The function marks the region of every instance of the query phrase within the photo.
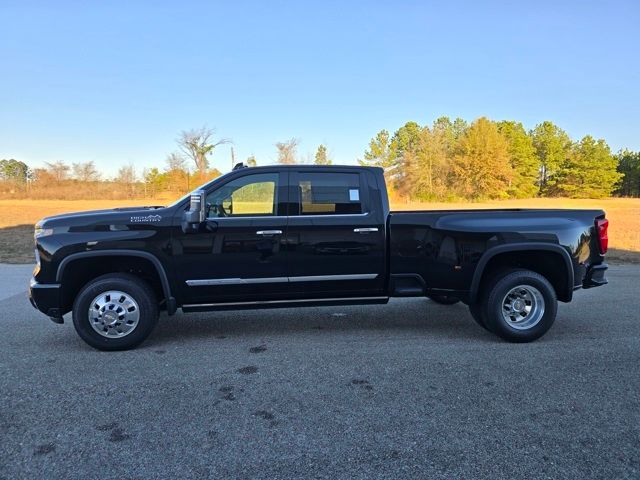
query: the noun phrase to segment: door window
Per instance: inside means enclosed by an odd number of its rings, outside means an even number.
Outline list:
[[[206,201],[208,218],[221,217],[266,216],[275,216],[277,205],[277,193],[278,173],[267,173],[250,175],[231,181],[207,195]]]
[[[359,175],[355,173],[304,172],[300,172],[298,176],[298,189],[300,201],[300,215],[325,215],[358,214],[364,213],[361,197]]]

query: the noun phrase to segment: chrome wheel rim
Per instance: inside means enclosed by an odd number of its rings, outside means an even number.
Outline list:
[[[504,297],[502,301],[502,316],[504,321],[511,327],[518,330],[526,330],[532,328],[540,322],[545,312],[545,302],[542,293],[536,288],[530,285],[520,285],[511,289]]]
[[[99,334],[108,338],[120,338],[126,336],[135,330],[139,322],[140,316],[139,307],[136,301],[127,293],[120,291],[111,290],[102,293],[94,298],[90,305],[88,312],[88,320],[94,330]]]

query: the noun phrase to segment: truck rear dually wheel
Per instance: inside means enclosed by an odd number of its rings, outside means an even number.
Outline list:
[[[535,272],[527,270],[514,270],[504,274],[504,276],[495,278],[495,283],[485,290],[481,304],[481,317],[485,322],[488,329],[507,341],[514,342],[530,342],[539,338],[546,333],[555,321],[557,310],[557,300],[554,288],[545,277]]]
[[[73,323],[78,334],[89,345],[100,350],[124,350],[136,347],[146,339],[156,325],[158,318],[158,304],[154,293],[148,284],[134,275],[120,273],[103,275],[89,282],[79,293],[75,300],[73,308]]]
[[[485,316],[483,311],[482,304],[478,303],[472,303],[468,305],[471,314],[476,323],[484,329],[489,330],[487,326]]]

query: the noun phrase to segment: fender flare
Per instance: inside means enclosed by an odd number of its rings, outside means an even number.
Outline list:
[[[529,242],[501,245],[493,247],[484,252],[479,261],[474,272],[469,293],[469,299],[470,303],[476,303],[479,291],[481,279],[485,269],[490,260],[497,255],[505,253],[523,251],[544,251],[558,253],[563,259],[567,274],[567,302],[572,299],[574,287],[574,269],[572,260],[567,250],[558,244]]]
[[[61,283],[65,269],[72,261],[83,258],[90,258],[116,256],[130,256],[142,258],[150,261],[155,268],[159,276],[166,303],[167,311],[168,315],[173,315],[177,309],[177,304],[175,299],[171,294],[171,290],[168,278],[165,270],[159,259],[154,255],[150,253],[142,251],[124,249],[120,250],[98,250],[83,252],[78,252],[70,255],[61,260],[56,273],[56,282]]]

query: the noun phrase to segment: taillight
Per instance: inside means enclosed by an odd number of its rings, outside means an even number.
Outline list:
[[[606,219],[597,219],[596,222],[596,227],[598,234],[600,250],[600,253],[604,255],[608,249],[608,229],[609,221]]]

